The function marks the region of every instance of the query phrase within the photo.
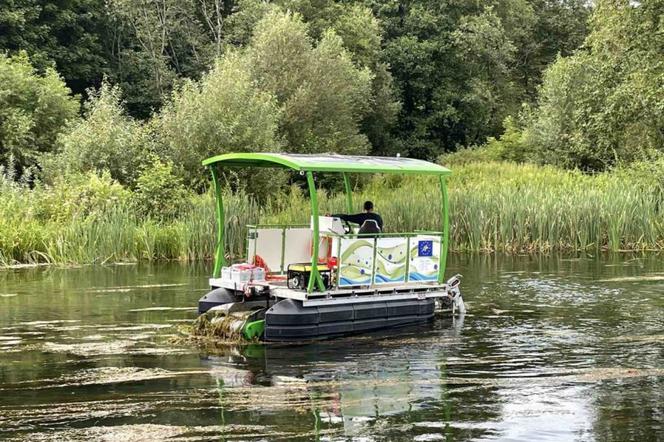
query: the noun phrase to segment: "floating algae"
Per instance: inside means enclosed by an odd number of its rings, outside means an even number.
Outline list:
[[[660,275],[629,276],[631,277],[619,277],[600,280],[600,282],[644,282],[648,281],[655,282],[664,281],[664,275],[658,274]]]
[[[17,387],[28,388],[32,390],[83,386],[94,385],[104,385],[143,382],[155,380],[179,377],[200,375],[209,373],[209,370],[196,370],[174,371],[157,368],[125,367],[100,367],[80,370],[70,374],[64,374],[58,378],[42,379],[37,379],[19,382],[12,386]],[[4,390],[0,387],[0,391]]]
[[[236,343],[245,341],[243,334],[243,328],[251,316],[255,314],[255,311],[241,311],[229,312],[212,310],[200,315],[194,322],[191,328],[191,333],[193,336],[225,341],[229,343]]]

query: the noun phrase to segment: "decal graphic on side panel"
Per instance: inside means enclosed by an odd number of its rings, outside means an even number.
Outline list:
[[[379,238],[377,240],[375,273],[374,278],[374,283],[378,285],[402,282],[405,282],[406,276],[407,252],[407,238]]]
[[[410,259],[410,264],[408,278],[408,282],[424,282],[437,281],[440,262],[440,238],[437,237],[419,235],[411,239],[409,255]]]
[[[372,282],[373,268],[373,250],[374,240],[362,238],[341,238],[341,249],[339,267],[339,287],[345,287],[359,285],[368,285]]]

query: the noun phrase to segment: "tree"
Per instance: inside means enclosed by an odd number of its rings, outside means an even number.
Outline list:
[[[650,158],[654,152],[664,150],[664,68],[661,55],[664,49],[664,36],[661,32],[661,17],[664,12],[664,3],[660,0],[648,0],[635,5],[625,1],[604,0],[597,3],[591,22],[591,31],[585,43],[586,51],[580,51],[569,57],[561,57],[547,70],[539,97],[540,105],[537,115],[530,128],[530,138],[540,161],[589,170],[602,170],[624,162]]]
[[[360,123],[360,130],[369,140],[372,153],[394,153],[394,148],[390,134],[400,108],[399,100],[395,90],[388,63],[382,61],[382,29],[379,22],[368,7],[357,4],[345,4],[330,0],[281,0],[274,3],[268,3],[262,0],[239,0],[234,11],[225,22],[226,42],[233,45],[248,46],[257,23],[271,12],[288,10],[296,12],[306,24],[306,34],[311,40],[311,45],[315,46],[330,29],[341,39],[343,48],[347,51],[354,65],[360,69],[369,69],[373,76],[371,83],[371,92],[367,102],[367,109]]]
[[[369,69],[373,75],[371,87],[371,96],[369,100],[369,109],[362,122],[362,131],[368,138],[371,144],[373,154],[379,154],[388,155],[396,153],[394,141],[390,135],[397,118],[401,105],[394,87],[394,83],[389,64],[382,60],[382,29],[378,20],[368,8],[360,5],[353,5],[343,9],[340,14],[335,15],[332,27],[342,40],[345,49],[349,51],[351,57],[357,66]]]
[[[127,105],[130,113],[141,118],[146,118],[161,106],[164,98],[168,95],[181,77],[197,79],[207,70],[219,48],[218,21],[216,6],[209,4],[214,0],[110,0],[108,3],[114,31],[112,36],[114,51],[113,55],[111,80],[120,86],[124,92]]]
[[[63,173],[110,172],[112,178],[125,185],[133,185],[148,154],[153,148],[150,134],[145,126],[125,114],[120,89],[105,82],[98,91],[89,91],[89,97],[84,107],[84,118],[71,123],[58,138],[58,152],[45,161],[45,179],[53,182],[53,178]]]
[[[246,58],[235,52],[228,52],[216,63],[215,67],[198,82],[188,81],[179,89],[174,92],[154,122],[162,150],[160,154],[174,163],[178,174],[191,184],[200,183],[202,179],[207,179],[200,162],[206,157],[232,151],[280,151],[280,141],[278,135],[279,108],[273,95],[257,88]]]
[[[574,15],[581,0],[493,0],[484,2],[447,0],[397,0],[393,1],[365,0],[384,28],[384,41],[381,60],[389,65],[402,107],[393,133],[396,149],[407,155],[431,159],[436,158],[441,152],[454,150],[458,147],[482,143],[487,137],[500,135],[502,121],[509,115],[518,112],[522,102],[532,100],[542,68],[555,57],[559,47],[570,47],[578,42],[565,34],[564,20],[570,20],[569,28],[576,30],[585,19],[583,14]],[[556,31],[560,42],[552,40],[548,31]],[[561,18],[555,21],[557,13]]]
[[[52,150],[56,137],[66,123],[77,116],[79,105],[58,74],[51,68],[46,68],[44,75],[39,75],[31,64],[25,51],[13,56],[0,55],[0,165],[7,166],[9,161],[13,159],[15,167],[19,175],[27,168],[36,165],[41,154]]]
[[[275,11],[267,14],[257,25],[248,52],[253,73],[259,86],[274,95],[281,108],[280,131],[284,136],[287,148],[294,152],[330,152],[362,154],[369,151],[368,139],[358,131],[361,119],[366,114],[371,93],[372,74],[369,69],[356,67],[352,62],[350,54],[344,49],[342,39],[331,30],[326,31],[315,48],[308,34],[308,27],[299,15]]]
[[[528,0],[532,14],[527,22],[516,23],[512,26],[506,26],[509,35],[525,28],[528,32],[520,32],[516,38],[512,38],[517,49],[515,72],[516,76],[515,80],[522,90],[524,99],[532,103],[536,100],[538,87],[541,83],[543,73],[547,66],[553,62],[559,54],[564,57],[572,55],[576,49],[582,45],[588,32],[587,23],[591,11],[590,2],[583,0]],[[511,14],[508,9],[504,14]]]
[[[87,88],[100,86],[103,75],[108,73],[108,47],[105,43],[108,32],[108,18],[103,0],[70,0],[55,2],[40,0],[4,0],[0,10],[0,48],[12,54],[22,51],[26,51],[37,71],[43,73],[47,67],[55,68],[64,79],[68,87],[78,94],[83,94]]]

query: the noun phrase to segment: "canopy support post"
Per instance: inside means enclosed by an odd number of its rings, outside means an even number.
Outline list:
[[[344,172],[341,174],[343,175],[345,194],[346,197],[347,213],[351,214],[353,211],[352,195],[350,181],[348,175]]]
[[[225,242],[224,235],[225,225],[224,212],[221,187],[219,181],[217,171],[214,165],[210,165],[210,169],[214,188],[216,202],[217,232],[213,277],[218,279],[221,275],[221,268],[226,265],[224,254],[225,248]]]
[[[444,280],[449,243],[449,205],[448,196],[445,177],[441,174],[439,178],[442,200],[442,208],[441,219],[443,235],[440,250],[440,259],[438,277],[438,282],[442,284]]]
[[[312,253],[311,270],[307,289],[307,293],[312,293],[314,289],[314,285],[316,285],[320,291],[324,291],[325,289],[322,279],[318,270],[319,248],[320,239],[319,232],[319,212],[316,188],[312,171],[307,171],[307,179],[310,197],[311,205],[313,229],[312,236]]]

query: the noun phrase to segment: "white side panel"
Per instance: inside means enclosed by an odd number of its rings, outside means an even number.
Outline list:
[[[286,242],[284,262],[284,271],[286,271],[289,264],[311,262],[312,238],[312,233],[310,229],[306,228],[293,228],[286,230]]]
[[[376,265],[374,279],[374,285],[386,284],[405,283],[406,279],[406,275],[407,257],[408,253],[407,246],[408,239],[404,237],[394,237],[392,238],[378,238],[376,246]]]
[[[257,235],[256,240],[255,254],[261,258],[267,265],[270,272],[279,272],[281,268],[282,230],[279,228],[260,228],[256,230]],[[250,254],[252,254],[252,250],[250,248]]]

